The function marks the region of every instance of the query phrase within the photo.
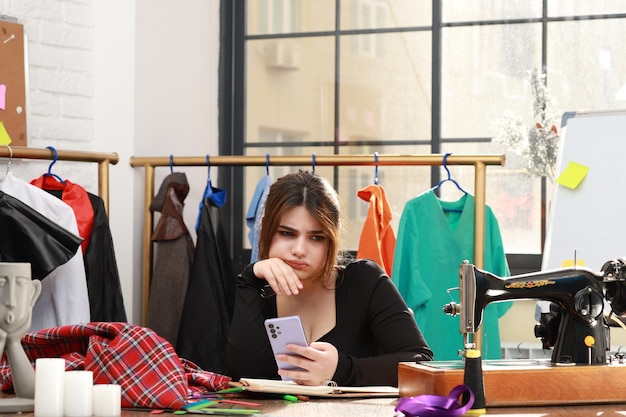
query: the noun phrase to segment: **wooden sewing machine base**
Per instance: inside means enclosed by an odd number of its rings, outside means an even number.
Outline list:
[[[483,366],[483,378],[486,407],[606,403],[626,403],[626,390],[623,385],[626,380],[626,364],[596,365],[553,365],[548,362],[529,360],[503,360],[499,361],[484,361]],[[399,386],[399,393],[402,398],[425,394],[434,394],[447,396],[454,387],[463,383],[464,374],[463,363],[459,361],[427,362],[423,364],[409,363],[400,363],[398,368]]]

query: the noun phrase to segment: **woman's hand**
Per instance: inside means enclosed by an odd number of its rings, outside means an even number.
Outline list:
[[[313,342],[307,347],[291,344],[287,345],[288,349],[298,356],[279,354],[276,358],[281,361],[287,362],[300,368],[299,370],[278,369],[279,375],[291,378],[297,383],[303,385],[320,385],[327,381],[331,380],[336,370],[338,362],[338,351],[332,344],[325,342]]]
[[[279,258],[270,258],[256,262],[253,266],[254,276],[265,279],[277,295],[287,295],[298,294],[299,290],[303,288],[302,284],[292,267]]]

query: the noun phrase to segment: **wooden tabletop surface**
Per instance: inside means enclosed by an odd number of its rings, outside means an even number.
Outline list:
[[[292,403],[284,400],[253,400],[262,404],[261,409],[261,415],[279,417],[325,417],[330,416],[339,417],[343,416],[376,417],[394,417],[395,399],[383,398],[376,399],[312,399],[307,402]],[[505,408],[494,407],[487,410],[487,415],[491,416],[548,417],[587,417],[591,416],[614,417],[622,417],[626,415],[626,402],[622,404],[557,406],[551,407],[527,407]],[[139,411],[123,409],[121,417],[148,417],[152,415],[149,411]],[[3,414],[3,416],[9,416],[32,417],[34,413],[16,413],[12,414]],[[165,412],[157,415],[164,416],[175,415],[170,412]]]

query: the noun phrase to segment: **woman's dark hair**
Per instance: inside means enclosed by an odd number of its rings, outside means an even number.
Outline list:
[[[285,175],[271,185],[265,204],[259,239],[259,259],[267,259],[269,254],[269,247],[280,225],[281,216],[288,210],[303,205],[319,222],[323,232],[329,241],[327,259],[322,278],[327,278],[337,264],[340,250],[341,215],[339,198],[336,192],[326,179],[314,173],[302,171]]]

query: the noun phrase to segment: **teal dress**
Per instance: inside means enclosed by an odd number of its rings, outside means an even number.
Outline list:
[[[474,264],[474,197],[468,193],[455,202],[441,201],[431,189],[407,202],[400,220],[394,257],[392,279],[409,307],[414,310],[416,321],[433,352],[435,360],[450,360],[459,359],[458,351],[463,349],[463,337],[460,332],[458,316],[452,317],[442,312],[443,306],[451,301],[459,302],[458,290],[448,291],[459,286],[458,267],[465,259]],[[506,277],[510,274],[497,221],[491,209],[487,205],[485,216],[484,269],[498,276]],[[481,328],[483,332],[482,357],[488,359],[501,359],[501,351],[498,320],[511,306],[512,302],[490,303],[485,310]]]

